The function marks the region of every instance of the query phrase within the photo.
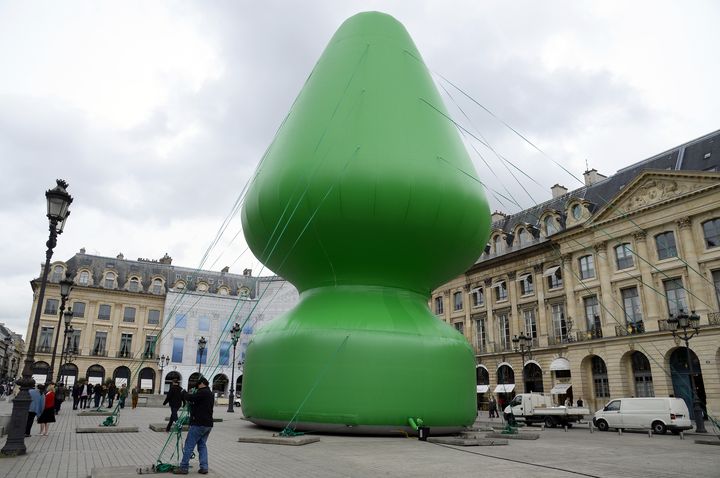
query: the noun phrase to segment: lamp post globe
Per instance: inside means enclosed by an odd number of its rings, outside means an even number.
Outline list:
[[[232,371],[230,387],[228,408],[227,411],[234,414],[235,382],[235,366],[236,348],[240,333],[241,329],[239,324],[236,322],[230,331],[232,346],[233,346],[232,363]]]
[[[70,213],[69,207],[73,199],[67,191],[68,183],[58,178],[55,189],[47,190],[45,194],[47,205],[47,216],[49,223],[49,237],[47,243],[46,258],[42,274],[35,313],[31,329],[21,379],[17,381],[20,389],[13,401],[13,407],[7,441],[5,445],[0,452],[3,456],[13,456],[26,454],[25,437],[25,426],[31,398],[28,390],[36,385],[32,375],[32,366],[34,362],[38,329],[40,325],[41,312],[44,301],[46,287],[53,250],[57,244],[57,237],[64,230],[65,222]]]

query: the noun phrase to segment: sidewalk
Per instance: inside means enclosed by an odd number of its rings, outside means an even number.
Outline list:
[[[717,478],[720,461],[715,447],[694,444],[693,440],[683,440],[671,435],[649,437],[645,434],[589,433],[588,429],[545,429],[538,441],[512,441],[506,446],[484,447],[461,447],[438,445],[411,438],[319,435],[320,442],[298,447],[237,442],[239,436],[267,437],[273,433],[243,420],[240,410],[233,414],[227,413],[224,405],[215,408],[215,417],[225,420],[216,424],[208,442],[211,470],[219,477],[375,477],[379,476],[454,477],[485,476],[554,478],[579,477],[578,473],[605,478],[643,477],[666,478],[688,475],[704,478]],[[148,466],[154,463],[168,435],[149,430],[148,424],[162,422],[169,414],[167,409],[153,408],[123,409],[119,425],[137,425],[140,433],[108,434],[75,434],[75,426],[98,426],[104,417],[79,417],[65,403],[56,423],[51,425],[49,438],[37,436],[38,424],[33,427],[33,437],[26,439],[28,454],[21,457],[0,459],[0,477],[88,477],[93,468],[125,465]],[[10,413],[10,403],[0,402],[0,414]],[[191,460],[191,475],[197,472],[197,460]]]

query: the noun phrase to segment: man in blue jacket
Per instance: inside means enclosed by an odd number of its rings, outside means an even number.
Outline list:
[[[198,450],[199,458],[199,473],[204,474],[208,474],[208,455],[206,443],[213,426],[213,418],[214,396],[208,387],[209,383],[205,377],[201,377],[197,385],[197,391],[194,393],[183,392],[183,397],[186,402],[190,404],[190,423],[188,433],[184,444],[183,455],[180,466],[173,470],[173,474],[188,474],[189,465],[189,461],[196,445]]]
[[[44,397],[41,391],[44,391],[45,385],[40,383],[35,390],[35,388],[28,390],[32,400],[29,408],[25,433],[25,437],[30,437],[31,430],[35,417],[40,415],[43,411],[45,402]]]

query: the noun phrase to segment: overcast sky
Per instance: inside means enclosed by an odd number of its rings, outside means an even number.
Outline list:
[[[75,200],[65,233],[59,239],[54,259],[66,260],[82,247],[94,255],[159,258],[167,251],[178,265],[196,267],[333,33],[346,18],[363,10],[389,12],[405,25],[430,69],[456,84],[579,177],[587,164],[606,174],[718,128],[720,65],[718,61],[720,3],[711,1],[676,2],[652,1],[378,1],[50,2],[0,1],[0,171],[4,180],[0,195],[0,321],[25,336],[32,299],[29,281],[39,274],[47,236],[44,193],[59,177],[67,180]],[[548,199],[551,185],[559,182],[571,189],[581,186],[570,175],[550,163],[484,111],[450,88],[445,102],[451,113],[539,183],[520,178],[532,198],[525,194],[494,155],[479,145],[478,150],[499,177],[494,178],[479,156],[471,152],[481,178],[511,192],[523,208]],[[246,253],[241,238],[230,242],[239,229],[239,218],[233,218],[226,235],[204,266],[218,269],[229,264],[234,273],[248,267],[258,273],[262,267]],[[492,208],[513,211],[490,196]],[[467,121],[455,107],[454,101],[469,115]]]

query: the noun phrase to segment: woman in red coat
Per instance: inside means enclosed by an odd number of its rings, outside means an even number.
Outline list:
[[[49,384],[46,390],[44,408],[43,412],[38,419],[38,423],[40,424],[40,436],[48,436],[49,427],[49,423],[55,423],[55,389],[53,384]]]

